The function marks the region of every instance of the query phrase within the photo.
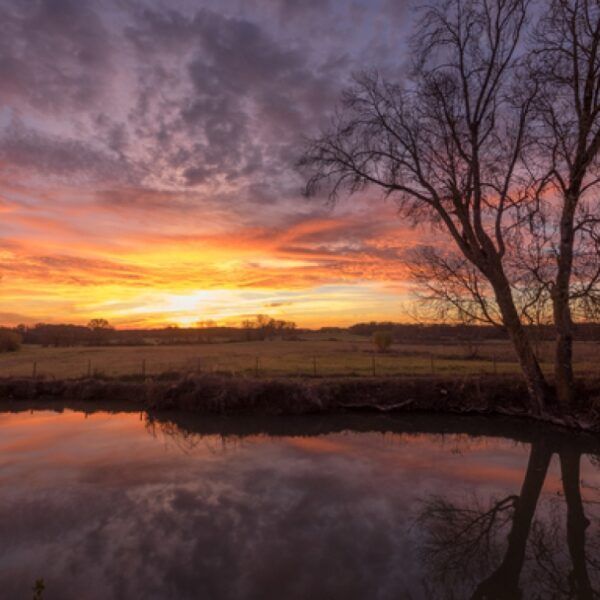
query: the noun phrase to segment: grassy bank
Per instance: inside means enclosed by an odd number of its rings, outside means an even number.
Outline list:
[[[14,402],[40,400],[51,402],[88,401],[128,402],[150,410],[182,410],[206,414],[294,415],[361,411],[372,412],[419,412],[461,414],[506,414],[528,416],[521,407],[526,390],[519,379],[511,376],[445,377],[281,378],[260,378],[211,374],[196,374],[177,378],[73,379],[50,379],[0,378],[0,401]],[[587,383],[587,401],[571,416],[584,428],[600,432],[600,383],[590,379]]]
[[[519,371],[510,343],[502,341],[481,343],[474,349],[457,343],[423,344],[402,343],[393,345],[388,353],[378,354],[368,338],[346,335],[333,339],[315,334],[298,341],[267,341],[202,344],[177,346],[55,347],[24,346],[19,352],[0,354],[0,377],[31,377],[35,371],[36,375],[61,379],[96,375],[110,377],[145,374],[153,377],[166,372],[195,373],[223,373],[266,377],[297,376],[335,377],[358,376],[372,377],[425,375],[429,376],[516,375]],[[593,342],[578,342],[575,346],[575,369],[579,376],[600,376],[600,363],[597,359],[600,345]],[[552,371],[552,345],[546,342],[538,347],[543,369]]]

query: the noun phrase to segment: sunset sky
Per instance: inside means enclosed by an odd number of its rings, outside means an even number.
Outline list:
[[[0,323],[83,322],[101,316],[122,327],[189,325],[206,319],[233,324],[252,314],[264,313],[308,326],[347,324],[363,320],[405,320],[410,291],[402,261],[403,252],[428,233],[401,224],[393,204],[372,193],[329,205],[324,198],[302,198],[302,179],[293,166],[301,151],[301,139],[324,126],[352,73],[374,66],[401,80],[411,12],[398,0],[0,0],[0,150],[1,272]]]

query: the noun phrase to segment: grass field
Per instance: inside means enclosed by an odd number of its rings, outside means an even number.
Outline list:
[[[375,375],[470,375],[488,373],[508,374],[519,371],[509,342],[490,342],[479,345],[477,358],[467,358],[467,348],[459,344],[426,345],[422,344],[395,344],[385,355],[375,352],[371,341],[362,337],[349,336],[333,340],[314,335],[300,341],[261,341],[172,346],[79,347],[57,348],[25,345],[19,352],[0,354],[0,376],[30,376],[34,374],[59,378],[75,378],[93,374],[107,376],[117,376],[137,374],[155,375],[171,371],[183,372],[198,371],[243,373],[262,376],[281,375],[294,376]],[[580,342],[575,347],[576,372],[600,375],[600,343]],[[544,344],[539,350],[544,370],[551,370],[552,344]]]

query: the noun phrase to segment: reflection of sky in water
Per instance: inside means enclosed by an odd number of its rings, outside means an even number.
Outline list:
[[[82,415],[78,412],[0,414],[0,534],[4,548],[0,564],[0,588],[5,598],[28,598],[35,578],[43,577],[47,587],[45,600],[132,598],[424,598],[429,565],[420,551],[427,534],[415,521],[424,500],[438,495],[454,502],[489,502],[520,491],[530,447],[510,440],[456,435],[336,433],[315,437],[269,437],[262,435],[224,439],[216,435],[201,436],[158,424],[152,427],[136,413]],[[532,535],[541,537],[552,522],[554,535],[564,524],[561,477],[556,455],[550,466]],[[599,500],[600,472],[585,456],[582,460],[582,492],[586,500]],[[593,517],[598,505],[589,503],[584,508],[593,525],[586,530],[590,548],[597,548],[598,528]],[[556,563],[569,570],[566,542],[555,539]],[[524,586],[536,567],[528,559],[523,570]],[[506,531],[497,536],[502,545]]]

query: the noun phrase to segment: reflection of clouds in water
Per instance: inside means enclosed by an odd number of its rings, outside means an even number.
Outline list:
[[[47,585],[45,600],[79,598],[336,598],[399,598],[405,592],[421,598],[425,574],[416,550],[423,541],[423,532],[412,525],[419,499],[435,493],[459,500],[476,487],[482,498],[517,492],[527,459],[528,447],[496,439],[482,444],[449,435],[443,445],[439,437],[423,435],[333,434],[316,437],[236,437],[204,436],[171,427],[158,428],[153,438],[137,415],[91,415],[87,421],[68,413],[30,423],[20,414],[20,425],[12,430],[12,451],[2,454],[3,465],[10,465],[0,497],[0,535],[6,544],[0,568],[0,588],[10,597],[22,597],[37,577],[44,577]],[[39,450],[34,459],[19,439],[33,439],[43,431],[45,451]],[[585,465],[585,479],[600,484],[598,473]],[[476,486],[474,472],[487,479]],[[35,477],[33,490],[24,473]],[[52,477],[39,475],[51,466]],[[64,417],[71,435],[65,437]],[[11,432],[9,418],[2,429]],[[559,478],[555,467],[549,479]]]
[[[143,485],[130,489],[112,485],[102,473],[95,485],[91,475],[82,486],[48,493],[34,499],[1,505],[2,539],[19,540],[10,550],[13,565],[1,579],[16,598],[25,582],[44,575],[52,599],[52,589],[61,589],[60,598],[157,597],[260,598],[273,597],[275,589],[285,598],[305,598],[316,585],[324,597],[364,597],[372,585],[389,583],[390,588],[398,590],[395,565],[401,545],[396,538],[402,531],[402,508],[381,501],[376,495],[351,481],[296,469],[286,473],[284,464],[274,469],[261,468],[218,469],[199,472],[186,482]]]

